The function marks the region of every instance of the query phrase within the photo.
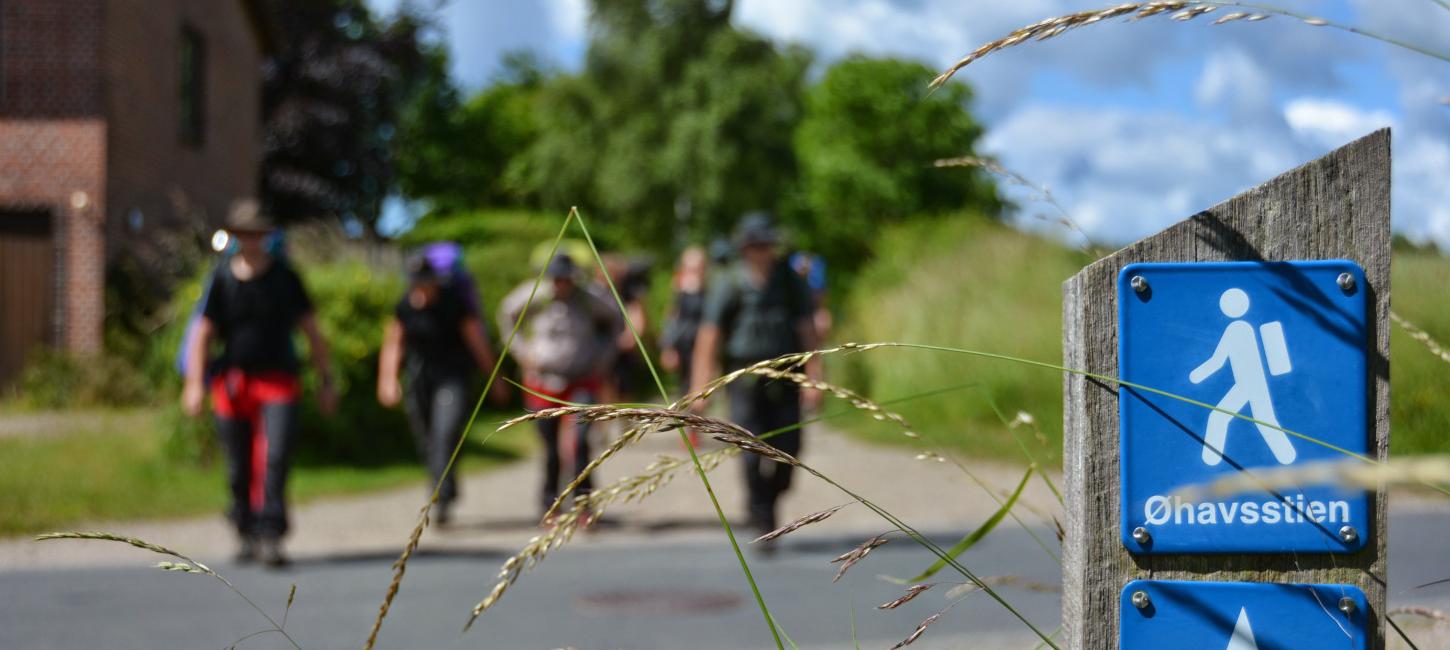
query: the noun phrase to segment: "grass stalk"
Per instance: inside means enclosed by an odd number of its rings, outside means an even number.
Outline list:
[[[699,456],[686,431],[680,427],[678,434],[688,453],[692,463],[710,500],[765,621],[779,650],[785,650],[781,633],[759,588],[744,554],[703,467],[700,462]],[[639,352],[644,359],[663,401],[669,402],[669,396],[636,327],[633,323],[583,219],[575,208],[570,213],[577,221],[589,247],[630,332],[634,339]]]
[[[183,564],[164,562],[157,567],[167,570],[207,575],[219,581],[244,601],[270,624],[273,628],[248,635],[242,639],[264,633],[275,632],[281,635],[297,650],[301,650],[301,646],[285,631],[284,627],[275,620],[255,602],[226,578],[209,567],[177,551],[137,538],[102,532],[56,532],[35,536],[35,541],[70,539],[108,541],[123,543],[158,554],[167,555],[182,560]],[[289,596],[288,611],[295,593],[295,585],[293,591]]]
[[[541,268],[535,280],[528,299],[498,355],[461,435],[427,502],[421,509],[419,519],[404,549],[393,566],[394,574],[364,647],[369,650],[374,648],[381,627],[399,590],[406,571],[407,564],[429,522],[429,514],[431,507],[439,498],[443,481],[454,468],[485,400],[500,372],[504,361],[545,276],[545,269]],[[553,256],[558,249],[570,224],[577,216],[577,209],[570,209],[551,247],[549,257]],[[484,442],[491,436],[491,432],[485,436]]]

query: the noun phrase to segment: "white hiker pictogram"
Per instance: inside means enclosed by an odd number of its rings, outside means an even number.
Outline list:
[[[1221,369],[1227,363],[1230,367],[1235,383],[1217,404],[1218,410],[1211,412],[1208,418],[1202,453],[1202,461],[1211,467],[1222,462],[1229,424],[1234,419],[1231,414],[1240,412],[1248,405],[1252,419],[1274,426],[1254,423],[1278,462],[1287,466],[1296,459],[1296,451],[1287,435],[1275,427],[1279,426],[1270,395],[1264,364],[1261,360],[1259,339],[1252,325],[1240,318],[1250,309],[1249,295],[1241,289],[1231,288],[1222,294],[1219,303],[1222,312],[1234,320],[1226,327],[1211,357],[1190,373],[1189,380],[1197,385]],[[1292,371],[1281,323],[1277,321],[1262,325],[1258,330],[1263,336],[1263,351],[1271,375],[1282,375]]]
[[[1241,608],[1235,627],[1226,650],[1258,650],[1256,640],[1245,608]]]

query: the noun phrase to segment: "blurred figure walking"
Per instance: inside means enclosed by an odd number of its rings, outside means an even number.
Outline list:
[[[758,211],[742,217],[734,239],[741,259],[711,285],[694,351],[691,388],[697,391],[720,373],[722,360],[727,372],[778,356],[809,350],[816,346],[816,330],[812,318],[812,301],[808,288],[779,254],[780,236],[769,214]],[[800,423],[803,406],[814,408],[821,398],[818,390],[802,390],[793,382],[747,375],[727,386],[731,421],[758,435]],[[750,453],[742,456],[748,493],[749,526],[762,533],[776,528],[776,504],[791,483],[792,467]],[[801,453],[802,431],[798,428],[769,437],[768,443],[793,456]],[[819,361],[813,359],[805,368],[811,379],[820,377]],[[703,412],[705,402],[696,402],[692,408]]]
[[[299,365],[291,333],[299,327],[308,337],[310,356],[320,382],[317,398],[323,414],[331,414],[336,406],[327,347],[315,318],[312,303],[298,276],[285,260],[269,254],[264,242],[275,226],[254,201],[246,200],[233,205],[225,227],[238,244],[237,253],[219,264],[212,275],[206,301],[189,344],[182,400],[183,410],[192,417],[202,414],[209,375],[210,393],[225,456],[231,503],[229,514],[240,538],[239,562],[261,559],[270,568],[287,564],[279,542],[288,529],[285,489],[293,445],[297,434],[297,403],[300,392]],[[213,338],[221,339],[221,356],[206,364]]]
[[[825,260],[819,255],[803,251],[798,251],[789,256],[789,261],[792,268],[806,284],[810,292],[812,300],[812,319],[816,329],[818,344],[824,344],[829,340],[833,327],[833,316],[828,306],[827,276]]]
[[[615,341],[621,326],[620,315],[613,302],[577,284],[578,268],[570,257],[558,254],[548,262],[544,272],[549,282],[539,287],[512,347],[523,375],[523,385],[531,391],[555,400],[580,403],[594,403],[598,398],[602,377],[614,355]],[[540,494],[541,514],[553,503],[562,489],[561,476],[573,476],[589,462],[588,423],[575,422],[570,440],[562,440],[560,418],[538,420],[538,430],[546,450],[544,480]],[[528,303],[534,282],[525,282],[503,299],[498,316],[500,331],[511,330]],[[559,406],[557,402],[527,393],[524,398],[525,407],[535,410]],[[577,492],[582,495],[592,491],[592,482],[586,479]],[[562,473],[567,458],[569,474]]]
[[[682,251],[673,279],[673,294],[670,310],[666,318],[661,336],[661,365],[668,372],[677,373],[680,378],[680,394],[687,393],[692,380],[693,354],[698,332],[703,319],[706,293],[707,266],[708,262],[705,250],[698,246],[691,246]]]
[[[497,359],[486,338],[476,307],[476,296],[468,296],[470,282],[446,281],[426,256],[420,253],[408,260],[409,289],[395,307],[393,318],[386,323],[379,363],[377,398],[382,405],[392,407],[403,401],[418,452],[433,480],[429,487],[438,486],[437,522],[445,526],[451,521],[451,508],[459,494],[455,472],[445,473],[475,400],[474,383],[480,369],[491,369]],[[502,399],[506,396],[503,383],[495,384],[491,397]]]
[[[607,403],[635,400],[640,381],[648,381],[648,372],[634,336],[637,331],[642,339],[647,336],[649,321],[645,303],[649,292],[649,267],[647,262],[632,261],[623,255],[608,253],[602,257],[604,267],[596,271],[595,283],[589,288],[614,305],[614,295],[610,288],[611,281],[618,294],[635,332],[626,326],[620,328],[615,338],[615,348],[609,372],[605,373],[601,401]]]

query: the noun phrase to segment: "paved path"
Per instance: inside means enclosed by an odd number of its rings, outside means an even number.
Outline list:
[[[465,637],[457,633],[469,607],[486,593],[499,564],[535,533],[532,505],[539,470],[531,461],[469,478],[455,527],[427,534],[387,625],[380,648],[733,648],[771,645],[698,482],[686,472],[644,503],[611,510],[611,523],[561,549],[528,575]],[[211,580],[148,569],[156,556],[107,542],[0,542],[0,647],[51,648],[98,647],[118,648],[221,647],[260,626],[257,615]],[[86,526],[135,535],[188,552],[220,569],[272,612],[280,610],[289,584],[300,584],[298,602],[288,625],[308,648],[359,647],[390,577],[389,565],[411,527],[423,496],[419,488],[316,502],[298,509],[291,550],[298,563],[285,572],[268,572],[227,564],[233,540],[219,517],[131,525],[101,522]],[[893,613],[874,609],[900,592],[879,575],[904,576],[930,562],[924,551],[901,541],[884,546],[835,585],[829,559],[887,527],[868,511],[853,505],[824,522],[787,537],[779,554],[752,562],[766,596],[787,630],[803,648],[851,647],[852,609],[862,647],[888,647],[911,632],[917,622],[945,605],[943,585]],[[953,464],[917,459],[904,449],[874,447],[818,429],[808,437],[804,459],[946,544],[990,515],[997,504]],[[1030,588],[1034,582],[1054,584],[1061,578],[1052,554],[1058,549],[1048,514],[1060,511],[1043,483],[1033,481],[1020,513],[1026,528],[1049,548],[1045,552],[1022,525],[1009,521],[963,559],[982,574],[1015,576],[1026,582],[1002,591],[1032,621],[1050,630],[1057,624],[1058,594]],[[1450,609],[1450,584],[1415,590],[1414,585],[1450,576],[1450,505],[1396,496],[1392,510],[1391,603]],[[1031,634],[980,593],[945,615],[913,648],[1032,648]],[[845,503],[846,498],[817,481],[802,480],[786,502],[783,517]],[[660,453],[679,454],[679,440],[662,436],[624,454],[602,473],[611,479],[638,470]],[[739,468],[729,463],[712,474],[728,514],[742,511]],[[1006,464],[973,462],[974,473],[998,492],[1014,487],[1024,470]],[[242,648],[281,648],[280,639],[261,637]],[[1418,635],[1436,632],[1419,623]]]
[[[914,453],[900,448],[872,446],[825,429],[809,432],[803,459],[916,526],[950,529],[985,520],[998,504],[951,463],[914,459]],[[401,549],[426,495],[423,485],[376,494],[319,500],[294,509],[294,530],[288,541],[289,551],[298,559],[384,554]],[[424,539],[424,549],[468,549],[481,545],[520,546],[537,531],[536,498],[541,468],[532,460],[466,478],[453,526],[443,531],[430,529]],[[683,472],[643,503],[612,508],[600,533],[581,537],[580,543],[600,546],[634,544],[666,535],[674,542],[721,539],[718,521],[698,481],[691,472]],[[157,522],[89,522],[72,528],[118,532],[163,544],[203,559],[227,558],[234,549],[230,531],[221,516],[205,516],[182,520]],[[130,565],[138,560],[128,550],[104,543],[68,542],[37,544],[24,539],[0,540],[0,569],[85,566]],[[602,468],[598,485],[638,472],[661,454],[680,456],[684,449],[675,434],[664,434],[631,448]],[[781,520],[850,501],[835,489],[797,473],[798,481],[782,506]],[[728,516],[744,517],[743,484],[738,465],[730,461],[710,474]],[[847,531],[869,535],[887,529],[886,523],[858,504],[847,508],[816,527],[828,532]],[[1015,487],[1024,470],[1004,463],[971,463],[974,474],[1003,495]],[[1058,512],[1054,498],[1041,481],[1033,481],[1023,501],[1041,513]],[[1050,521],[1025,509],[1018,514],[1026,522],[1051,528]]]

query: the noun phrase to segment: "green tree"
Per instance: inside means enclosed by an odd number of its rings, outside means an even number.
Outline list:
[[[591,40],[583,72],[547,83],[537,107],[543,129],[514,174],[521,188],[549,208],[583,207],[618,241],[661,247],[689,236],[722,231],[740,213],[753,208],[776,208],[797,177],[792,138],[801,113],[801,98],[809,57],[803,49],[780,49],[762,37],[735,29],[728,23],[733,3],[714,0],[595,0],[591,17]]]
[[[844,269],[854,268],[868,256],[872,233],[885,223],[968,208],[995,216],[1002,208],[993,183],[983,174],[973,170],[933,168],[934,160],[971,154],[983,129],[968,111],[971,90],[961,83],[951,83],[932,92],[926,87],[934,72],[921,63],[892,59],[876,59],[857,56],[835,63],[807,93],[805,116],[794,139],[801,170],[801,192],[796,210],[801,241]]]
[[[428,66],[430,46],[425,35],[433,19],[407,9],[380,21],[361,0],[268,0],[266,6],[283,47],[265,66],[263,94],[265,129],[261,195],[271,212],[286,221],[333,217],[372,233],[384,198],[394,185],[393,144],[399,110],[419,88],[437,88],[427,80],[429,71],[436,75],[441,69]]]
[[[548,75],[530,55],[513,53],[504,56],[504,71],[494,83],[465,102],[443,72],[447,66],[446,52],[439,50],[429,62],[438,73],[425,76],[433,86],[420,89],[402,112],[396,157],[399,190],[406,198],[428,200],[433,211],[448,213],[480,208],[530,205],[533,201],[511,178],[519,173],[510,170],[521,165],[520,154],[534,143],[541,128],[537,113],[538,97]]]

